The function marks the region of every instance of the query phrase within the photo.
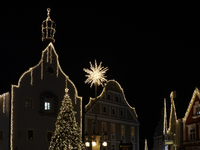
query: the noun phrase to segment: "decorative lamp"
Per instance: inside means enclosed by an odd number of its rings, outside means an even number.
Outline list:
[[[47,16],[46,20],[43,21],[41,26],[42,28],[42,41],[46,41],[55,42],[54,35],[56,31],[56,29],[55,31],[56,26],[55,22],[51,20],[50,15],[50,13],[51,9],[49,8],[47,8]]]
[[[87,141],[85,144],[86,147],[90,147],[90,142]]]
[[[102,144],[105,148],[107,145],[107,144],[106,140],[108,135],[106,131],[105,132],[103,135],[103,142]]]
[[[96,141],[92,141],[92,145],[93,147],[97,145]]]
[[[105,147],[107,146],[107,142],[105,141],[101,144]]]

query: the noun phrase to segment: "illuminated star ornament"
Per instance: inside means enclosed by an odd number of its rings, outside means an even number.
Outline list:
[[[86,68],[82,69],[87,73],[88,73],[88,74],[84,76],[88,77],[85,81],[85,83],[91,84],[90,88],[91,86],[92,88],[93,83],[95,86],[99,85],[97,86],[102,85],[103,87],[103,84],[102,83],[107,81],[106,78],[105,74],[108,69],[108,67],[104,68],[102,65],[102,63],[101,61],[98,67],[97,64],[96,59],[95,62],[94,67],[91,63],[92,62],[89,62],[90,64],[90,69],[84,69]]]

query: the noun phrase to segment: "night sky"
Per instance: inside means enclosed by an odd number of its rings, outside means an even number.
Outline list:
[[[10,84],[17,84],[18,80],[22,73],[38,63],[44,48],[41,39],[41,22],[46,19],[46,10],[49,6],[51,9],[50,17],[56,23],[55,48],[59,56],[60,64],[63,70],[75,84],[78,90],[79,95],[83,97],[83,104],[88,103],[89,97],[94,97],[94,89],[84,83],[86,78],[82,68],[90,68],[89,61],[93,63],[95,59],[105,67],[109,66],[109,71],[106,73],[107,79],[114,79],[119,82],[124,90],[126,98],[131,106],[135,107],[140,124],[140,149],[144,149],[144,141],[146,137],[148,141],[149,149],[152,149],[153,143],[153,135],[158,122],[159,122],[164,98],[167,98],[167,108],[169,113],[170,105],[170,100],[169,95],[171,91],[177,90],[177,98],[175,102],[178,118],[182,118],[185,113],[192,96],[194,89],[200,85],[200,44],[199,40],[200,30],[200,12],[197,4],[183,3],[159,3],[132,1],[116,1],[110,0],[103,2],[94,0],[92,1],[78,1],[70,0],[64,3],[48,1],[46,2],[35,2],[25,1],[22,3],[16,2],[1,2],[0,7],[0,85],[0,94],[10,90]],[[103,87],[98,87],[99,95]]]

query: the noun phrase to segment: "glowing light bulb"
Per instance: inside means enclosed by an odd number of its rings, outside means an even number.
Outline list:
[[[90,147],[90,143],[88,142],[85,143],[86,147]]]
[[[95,141],[92,141],[92,145],[93,147],[97,145]]]
[[[107,142],[105,141],[101,144],[105,147],[107,146]]]

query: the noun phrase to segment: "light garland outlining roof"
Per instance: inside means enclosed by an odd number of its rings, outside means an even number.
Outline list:
[[[195,89],[192,96],[191,100],[188,106],[187,110],[183,119],[183,121],[187,121],[186,120],[192,107],[196,97],[197,95],[200,100],[200,93],[198,88],[195,88]]]
[[[123,89],[119,83],[117,81],[113,80],[111,80],[107,81],[107,82],[103,89],[101,94],[96,98],[91,98],[90,96],[90,99],[87,105],[85,105],[85,108],[87,112],[88,110],[88,106],[89,108],[92,104],[93,103],[99,99],[99,98],[103,96],[103,95],[106,91],[106,86],[111,82],[115,82],[116,84],[119,88],[126,103],[131,110],[133,110],[133,112],[134,112],[136,117],[138,117],[138,116],[136,112],[135,107],[130,106],[127,100],[126,99]]]
[[[174,92],[171,92],[170,96],[171,100],[171,103],[170,114],[169,127],[167,133],[170,133],[172,126],[171,122],[172,124],[172,120],[173,116],[172,117],[174,111],[175,119],[176,123],[178,123],[176,112],[176,110],[174,100]]]
[[[166,98],[164,98],[164,117],[163,122],[164,120],[163,125],[163,134],[164,136],[167,132],[167,127],[168,129],[167,124],[167,116],[166,103]]]

